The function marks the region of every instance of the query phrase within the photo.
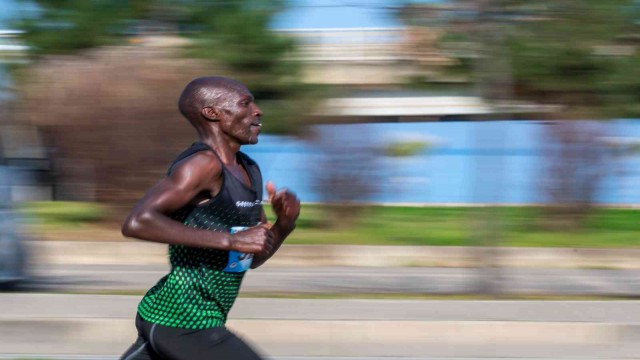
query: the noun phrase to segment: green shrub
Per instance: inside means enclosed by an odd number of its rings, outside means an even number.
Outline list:
[[[97,222],[103,220],[107,214],[106,208],[102,205],[97,203],[85,202],[48,201],[46,202],[31,202],[23,203],[18,206],[19,213],[30,219],[34,220],[43,224],[52,225],[67,225],[91,222]]]
[[[416,155],[425,149],[426,149],[428,144],[423,141],[414,140],[410,141],[401,141],[393,142],[387,145],[384,150],[385,155],[389,156],[398,157],[403,157]]]

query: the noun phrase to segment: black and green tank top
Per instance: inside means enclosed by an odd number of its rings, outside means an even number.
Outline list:
[[[166,326],[193,329],[200,329],[225,325],[228,313],[236,298],[245,272],[228,272],[229,251],[169,245],[169,257],[171,265],[171,271],[146,293],[138,307],[138,312],[144,320]],[[216,196],[203,204],[185,206],[170,216],[174,219],[181,222],[186,226],[229,233],[232,227],[248,227],[257,225],[260,221],[262,209],[262,178],[258,165],[244,153],[238,151],[237,159],[247,172],[251,181],[251,187],[247,187],[243,181],[237,178],[223,166],[222,187]],[[206,144],[194,143],[191,147],[178,156],[169,169],[169,174],[176,163],[199,151],[213,151]]]

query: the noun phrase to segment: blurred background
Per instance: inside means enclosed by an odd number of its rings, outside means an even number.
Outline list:
[[[134,339],[133,317],[138,298],[168,270],[165,247],[121,237],[119,227],[136,200],[163,175],[175,156],[194,141],[196,134],[176,109],[180,92],[192,78],[219,74],[247,83],[265,114],[260,144],[242,149],[260,163],[264,178],[295,191],[304,204],[297,230],[265,268],[248,274],[230,323],[273,359],[352,358],[638,358],[640,344],[640,175],[640,3],[635,0],[413,0],[219,0],[111,0],[0,0],[0,261],[0,304],[9,311],[0,317],[0,358],[115,359]]]

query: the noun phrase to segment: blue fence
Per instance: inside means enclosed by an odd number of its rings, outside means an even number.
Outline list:
[[[317,127],[318,137],[332,140],[329,145],[341,144],[344,155],[356,146],[376,153],[372,168],[375,174],[369,178],[377,183],[377,191],[363,201],[395,203],[471,203],[528,204],[546,201],[542,189],[546,175],[544,168],[549,159],[546,150],[551,146],[545,128],[554,124],[540,121],[496,121],[492,122],[441,122],[332,125]],[[323,200],[318,187],[319,164],[331,163],[327,156],[341,156],[340,149],[325,152],[317,143],[284,137],[263,135],[258,145],[245,147],[244,151],[257,160],[261,166],[265,179],[271,179],[279,186],[286,186],[296,191],[302,200],[311,202]],[[614,158],[598,189],[596,198],[598,203],[627,205],[640,204],[640,152],[635,151]],[[605,131],[601,134],[609,143],[640,144],[640,120],[615,120],[596,124]],[[394,157],[385,155],[384,149],[394,142],[418,140],[428,144],[427,148],[412,156]],[[585,127],[595,122],[582,122]]]

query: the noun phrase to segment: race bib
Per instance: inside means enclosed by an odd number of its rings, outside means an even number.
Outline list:
[[[222,270],[226,272],[231,272],[238,273],[245,272],[250,268],[253,258],[253,254],[247,254],[236,251],[231,250],[229,253],[229,258],[227,266]],[[232,234],[248,229],[248,227],[231,227],[231,233]]]

